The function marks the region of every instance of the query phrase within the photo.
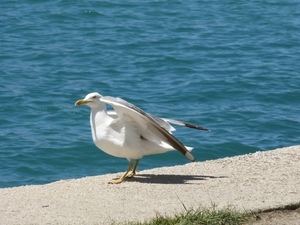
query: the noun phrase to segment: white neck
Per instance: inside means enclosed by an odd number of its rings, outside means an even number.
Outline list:
[[[108,124],[110,124],[113,119],[107,113],[105,103],[97,108],[91,108],[90,118],[90,122],[93,139],[95,141],[97,138],[97,134],[102,131],[100,130],[106,128]],[[98,126],[98,131],[97,129]]]

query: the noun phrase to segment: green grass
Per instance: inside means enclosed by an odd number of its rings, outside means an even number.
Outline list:
[[[156,218],[148,222],[140,223],[127,223],[127,225],[191,225],[231,225],[241,225],[255,218],[257,216],[253,213],[240,213],[233,210],[229,208],[221,210],[217,210],[213,208],[213,209],[192,210],[188,210],[184,213],[178,214],[172,217],[168,217],[157,215]]]
[[[296,203],[298,204],[293,204],[277,208],[256,212],[246,212],[244,213],[238,212],[232,208],[228,207],[229,208],[217,210],[215,206],[209,209],[187,210],[183,203],[183,206],[186,212],[175,215],[171,217],[163,216],[158,214],[155,218],[148,222],[136,222],[122,223],[122,225],[242,225],[251,224],[256,221],[260,220],[261,216],[265,213],[277,211],[286,211],[295,210],[300,208],[300,203]]]

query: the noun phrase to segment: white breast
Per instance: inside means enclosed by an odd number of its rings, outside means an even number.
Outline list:
[[[130,159],[138,159],[142,158],[143,154],[141,143],[141,140],[137,124],[135,123],[126,124],[122,121],[115,120],[106,115],[100,113],[96,113],[96,115],[91,115],[91,125],[93,140],[96,146],[103,151],[111,155],[116,157],[120,157]]]

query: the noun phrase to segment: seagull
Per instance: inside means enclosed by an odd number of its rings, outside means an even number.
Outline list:
[[[174,150],[178,151],[191,161],[193,162],[196,160],[190,152],[193,148],[185,146],[171,134],[176,129],[169,124],[184,126],[200,130],[209,131],[208,129],[200,126],[189,123],[171,119],[160,118],[146,112],[132,104],[118,97],[103,96],[96,92],[88,94],[85,98],[75,102],[75,106],[88,105],[91,109],[90,118],[90,122],[93,140],[96,146],[107,154],[117,157],[126,158],[129,163],[127,170],[120,178],[111,180],[108,184],[118,184],[124,181],[125,178],[131,178],[135,175],[138,164],[141,158],[145,155],[164,153],[168,151]],[[107,111],[106,104],[111,105],[115,111]],[[136,160],[135,165],[133,165],[132,160]]]

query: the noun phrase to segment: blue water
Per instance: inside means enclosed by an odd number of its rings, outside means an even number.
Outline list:
[[[214,159],[300,144],[300,1],[153,1],[106,1],[29,0],[25,1],[1,1],[0,28],[0,144],[0,188],[34,184],[43,184],[63,179],[77,178],[123,171],[127,168],[127,161],[107,155],[95,147],[92,141],[89,124],[89,107],[74,107],[75,101],[96,90],[103,95],[118,96],[157,116],[179,119],[207,127],[212,132],[205,132],[178,127],[175,136],[186,145],[195,147],[193,154],[198,161]],[[184,164],[189,161],[176,151],[165,154],[144,157],[139,166],[140,170],[158,167]]]

